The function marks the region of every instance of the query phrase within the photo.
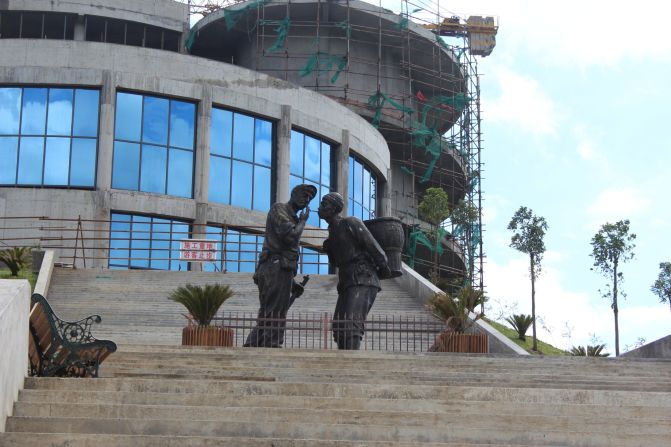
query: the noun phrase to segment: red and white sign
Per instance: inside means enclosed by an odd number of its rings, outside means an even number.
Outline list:
[[[216,260],[216,254],[218,250],[218,243],[210,240],[188,239],[180,241],[180,260],[195,262],[210,262]]]

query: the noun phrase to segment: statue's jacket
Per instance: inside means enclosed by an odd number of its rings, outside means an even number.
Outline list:
[[[267,216],[264,241],[262,251],[259,258],[259,264],[269,261],[276,262],[280,262],[282,269],[291,270],[296,274],[298,262],[298,249],[300,233],[296,233],[295,228],[299,220],[293,209],[289,203],[275,203],[271,207]]]
[[[339,268],[339,279],[337,288],[339,293],[353,286],[364,286],[375,287],[380,291],[380,283],[377,271],[379,267],[386,265],[387,259],[384,251],[361,220],[353,216],[343,217],[343,218],[329,226],[329,237],[324,243],[324,248],[333,264]]]

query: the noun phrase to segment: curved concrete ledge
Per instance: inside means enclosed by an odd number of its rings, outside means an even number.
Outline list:
[[[54,266],[55,252],[52,250],[47,250],[45,252],[36,283],[34,293],[37,293],[45,297],[47,297],[48,292],[51,282]]]

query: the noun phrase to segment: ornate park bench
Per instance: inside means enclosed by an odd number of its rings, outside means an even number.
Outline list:
[[[97,377],[100,363],[118,348],[113,341],[95,339],[91,334],[90,329],[94,323],[100,323],[101,319],[99,315],[93,315],[78,321],[70,322],[62,320],[56,316],[48,302],[42,295],[35,293],[31,297],[32,305],[30,316],[29,357],[31,375],[45,377],[62,376],[73,377]]]

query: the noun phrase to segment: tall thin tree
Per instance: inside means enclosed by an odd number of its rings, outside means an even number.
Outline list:
[[[591,256],[594,260],[593,267],[612,282],[604,296],[608,296],[611,301],[611,307],[614,314],[615,336],[615,346],[616,356],[620,356],[619,346],[618,293],[622,293],[619,287],[623,279],[623,274],[619,270],[620,264],[632,259],[634,255],[633,250],[635,246],[632,241],[636,238],[635,234],[629,232],[630,220],[622,220],[613,224],[609,223],[604,224],[591,240],[592,250]]]
[[[542,258],[545,251],[544,237],[548,227],[547,223],[544,217],[534,215],[532,210],[526,207],[522,206],[515,212],[507,228],[515,232],[511,238],[510,247],[529,255],[529,269],[531,281],[532,320],[532,334],[533,340],[532,349],[537,352],[536,312],[535,314],[535,280],[540,275]]]

